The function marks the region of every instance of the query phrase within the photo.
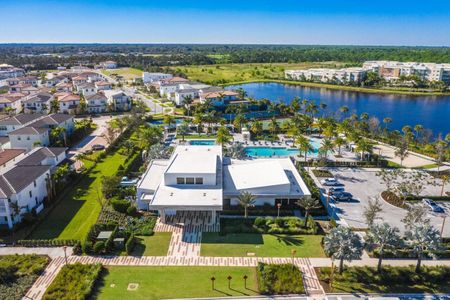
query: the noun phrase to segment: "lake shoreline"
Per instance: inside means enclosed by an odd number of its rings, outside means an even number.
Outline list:
[[[411,96],[450,96],[450,92],[421,92],[407,91],[391,90],[387,90],[372,88],[368,88],[336,85],[321,83],[305,82],[284,80],[274,79],[254,79],[256,80],[241,81],[225,83],[226,84],[220,84],[222,87],[252,83],[278,83],[282,84],[302,86],[307,87],[322,88],[335,90],[339,90],[372,94],[393,94]]]

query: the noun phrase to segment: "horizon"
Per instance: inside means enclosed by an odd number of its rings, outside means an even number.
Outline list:
[[[2,19],[5,24],[15,24],[8,29],[8,35],[0,36],[0,44],[55,44],[210,44],[287,45],[322,45],[404,47],[450,47],[450,5],[445,1],[433,0],[424,5],[419,0],[390,2],[386,0],[362,4],[355,1],[336,3],[330,0],[319,3],[301,3],[291,0],[282,0],[273,5],[272,1],[262,1],[250,0],[243,3],[235,0],[225,2],[191,1],[180,1],[176,0],[166,3],[139,0],[131,2],[122,0],[109,1],[103,0],[94,1],[78,0],[67,3],[49,0],[39,1],[26,0],[21,1],[3,0],[2,5]]]

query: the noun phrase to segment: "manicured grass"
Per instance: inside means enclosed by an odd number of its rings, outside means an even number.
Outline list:
[[[44,300],[81,299],[86,299],[91,293],[94,287],[94,285],[102,269],[101,264],[95,264],[85,265],[78,263],[71,265],[65,265],[58,274],[45,293],[43,298]]]
[[[322,235],[288,235],[256,234],[229,234],[222,236],[216,233],[203,233],[202,237],[201,256],[217,256],[221,257],[232,256],[249,256],[248,253],[254,253],[254,256],[263,257],[290,257],[292,248],[296,250],[296,257],[326,257],[321,245]]]
[[[304,62],[302,63],[277,63],[271,64],[267,63],[231,64],[201,65],[195,66],[179,66],[171,68],[187,75],[189,79],[201,81],[207,83],[227,83],[243,81],[248,81],[271,78],[276,79],[284,78],[284,70],[289,69],[306,69],[316,67],[335,67],[344,65],[343,63],[335,62]]]
[[[166,256],[168,251],[169,246],[172,233],[168,232],[157,232],[150,236],[140,236],[136,237],[136,244],[134,249],[131,255],[138,256]]]
[[[105,276],[98,286],[97,299],[161,299],[178,298],[240,296],[253,295],[258,294],[258,288],[256,274],[256,268],[242,267],[108,267]],[[136,283],[140,286],[134,291],[128,291],[127,288],[130,283]],[[232,275],[231,289],[228,288],[228,283],[227,276]],[[244,286],[243,275],[248,275],[247,284],[247,290]],[[212,290],[211,277],[216,277],[215,284],[215,290]]]
[[[101,206],[98,200],[98,193],[101,193],[101,176],[111,176],[116,173],[119,166],[124,162],[125,156],[117,153],[108,156],[101,161],[88,173],[83,175],[82,179],[70,188],[67,192],[60,195],[63,198],[47,217],[33,232],[30,237],[32,239],[75,239],[84,240],[90,228],[96,221],[101,210]]]
[[[341,293],[343,292],[348,293],[450,293],[450,267],[422,267],[422,271],[419,275],[413,271],[415,266],[403,267],[396,267],[384,266],[381,274],[376,271],[376,268],[368,267],[347,267],[341,275],[335,270],[333,284],[330,288],[329,281],[331,268],[320,268],[318,275],[326,292]]]
[[[104,70],[100,71],[104,74],[110,76],[113,74],[116,74],[122,76],[124,80],[129,80],[143,76],[142,75],[142,70],[137,69],[133,68],[117,68],[119,69]]]

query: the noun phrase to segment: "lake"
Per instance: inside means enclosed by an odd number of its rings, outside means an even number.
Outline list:
[[[301,86],[277,83],[249,83],[247,84],[228,86],[227,89],[236,89],[241,87],[246,90],[249,96],[258,99],[266,98],[272,101],[290,103],[293,98],[297,96],[301,99],[306,99],[314,101],[318,104],[321,102],[327,104],[326,113],[331,114],[339,110],[340,107],[345,106],[349,107],[349,112],[360,114],[365,112],[372,116],[376,116],[382,125],[383,118],[388,117],[392,118],[392,122],[389,126],[390,129],[400,129],[405,125],[412,125],[420,124],[426,128],[431,129],[436,136],[440,133],[444,135],[450,132],[450,96],[418,96],[387,94],[376,94],[320,88],[305,87]]]

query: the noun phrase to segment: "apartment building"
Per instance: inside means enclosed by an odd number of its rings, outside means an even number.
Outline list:
[[[352,67],[352,68],[333,69],[325,68],[318,68],[303,70],[285,70],[285,78],[293,80],[302,80],[322,82],[348,83],[352,82],[359,83],[364,79],[366,74],[367,74],[367,70],[363,68]]]

